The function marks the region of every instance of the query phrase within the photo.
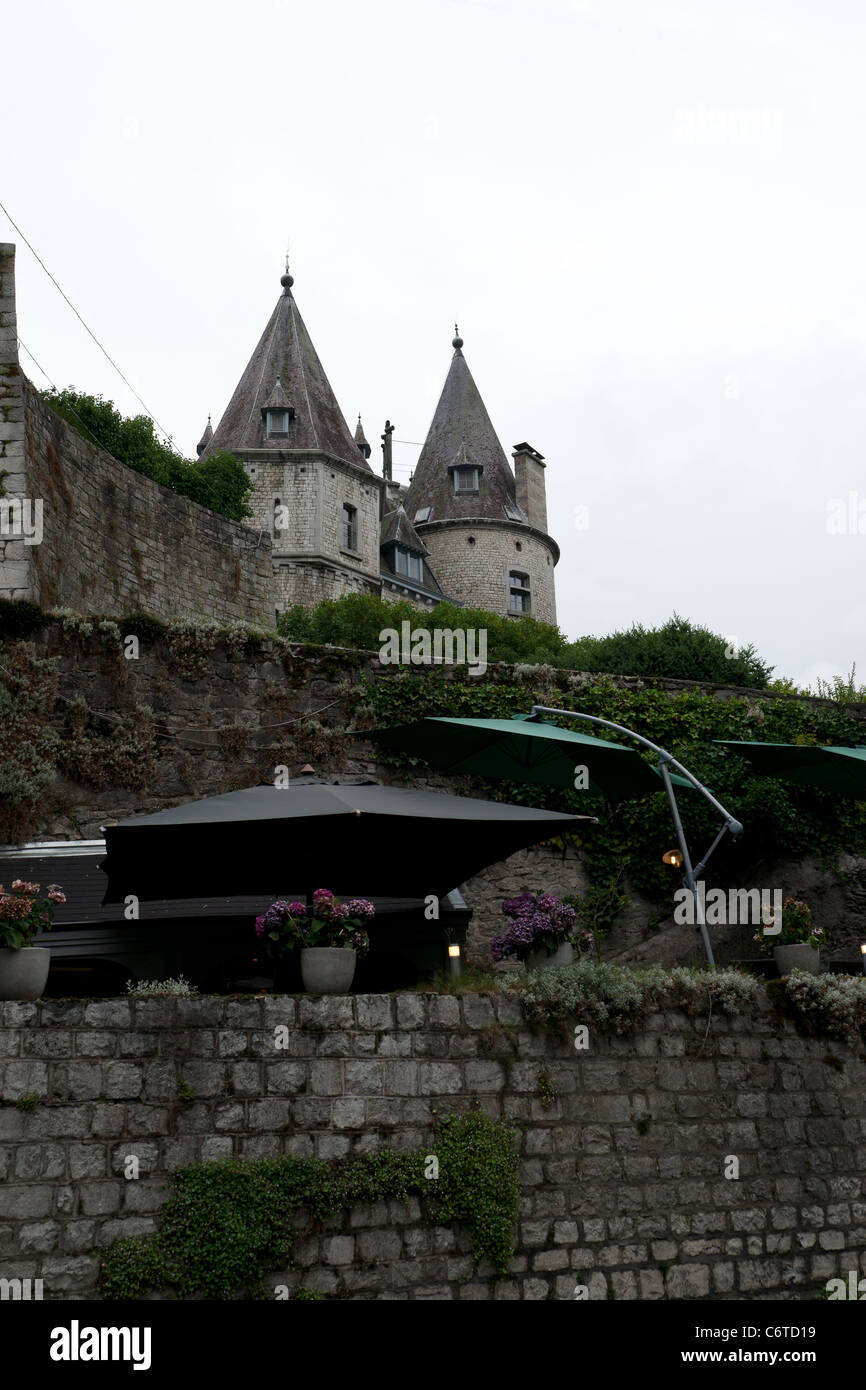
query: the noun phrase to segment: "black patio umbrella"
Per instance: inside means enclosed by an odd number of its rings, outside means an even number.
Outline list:
[[[371,780],[340,781],[306,777],[286,789],[266,784],[203,799],[105,827],[107,855],[101,866],[109,877],[104,903],[119,903],[132,894],[144,901],[226,894],[310,892],[323,886],[342,896],[441,897],[488,866],[524,848],[596,819],[427,791],[383,786]]]

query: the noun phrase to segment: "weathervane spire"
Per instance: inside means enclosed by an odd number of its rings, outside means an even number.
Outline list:
[[[284,292],[287,296],[294,282],[293,278],[289,272],[289,250],[287,245],[285,264],[285,272],[279,281],[284,288]]]

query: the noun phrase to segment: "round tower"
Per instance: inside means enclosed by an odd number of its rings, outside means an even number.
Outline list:
[[[483,608],[504,616],[530,616],[549,623],[556,623],[554,572],[560,550],[547,531],[543,456],[526,443],[514,446],[515,473],[511,469],[462,352],[463,341],[455,327],[451,365],[405,500],[406,515],[429,552],[429,565],[438,576],[447,596],[468,607]]]

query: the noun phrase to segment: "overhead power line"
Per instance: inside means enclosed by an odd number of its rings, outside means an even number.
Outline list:
[[[10,223],[26,245],[91,338],[135,397],[143,407],[146,413],[167,440],[171,441],[172,437],[159,422],[116,363],[90,328],[43,261],[4,205],[0,201],[0,207]]]

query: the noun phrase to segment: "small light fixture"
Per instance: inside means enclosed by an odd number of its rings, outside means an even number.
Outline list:
[[[860,948],[861,958],[863,965],[863,969],[865,975],[866,973],[866,943],[861,943]]]
[[[450,966],[450,972],[453,977],[459,977],[462,972],[461,949],[459,944],[449,944],[448,949],[448,954]]]
[[[681,850],[677,849],[672,849],[665,852],[662,857],[662,862],[670,866],[677,868],[682,867],[683,863],[683,856]]]

